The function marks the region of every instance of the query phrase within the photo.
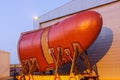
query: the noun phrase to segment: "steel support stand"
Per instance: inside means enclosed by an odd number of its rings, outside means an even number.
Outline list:
[[[74,80],[78,80],[77,79],[75,75],[76,73],[75,72],[75,68],[78,57],[83,53],[83,51],[79,44],[78,43],[74,43],[73,45],[74,53],[72,60],[72,62],[70,72],[70,76],[68,80],[72,80],[70,79],[74,78]]]
[[[52,50],[51,49],[51,54],[55,63],[56,67],[55,68],[55,76],[54,80],[61,80],[58,72],[58,69],[60,65],[60,63],[62,60],[62,55],[63,51],[62,53],[62,48],[58,47],[57,49],[58,53],[57,61],[55,58]]]

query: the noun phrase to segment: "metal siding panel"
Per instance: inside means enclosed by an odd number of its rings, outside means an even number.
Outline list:
[[[103,52],[108,45],[108,50],[105,51],[107,52],[103,55],[101,54],[102,57],[101,58],[98,62],[97,64],[98,70],[100,76],[100,80],[110,79],[117,80],[115,79],[120,79],[120,57],[119,59],[120,53],[120,32],[118,31],[120,28],[120,15],[119,17],[120,11],[120,2],[118,2],[105,6],[99,7],[91,10],[99,11],[98,12],[102,15],[103,19],[103,26],[104,26],[109,30],[101,33],[103,35],[101,35],[105,40],[99,45],[95,47],[98,47],[101,52]],[[93,49],[94,51],[95,52],[98,52],[97,51],[97,49],[91,48],[91,52]],[[93,59],[92,58],[93,62],[95,60],[94,56]],[[97,57],[97,53],[96,53],[96,55]],[[92,54],[93,54],[93,53],[90,53]]]
[[[66,15],[70,14],[84,10],[95,7],[101,5],[115,1],[117,0],[74,0],[70,2],[65,5],[64,5],[49,12],[39,17],[40,18],[39,22],[42,23],[40,22],[45,22],[45,21],[53,19]]]

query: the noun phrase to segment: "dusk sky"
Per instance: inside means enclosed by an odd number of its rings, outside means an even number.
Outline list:
[[[1,50],[5,51],[10,52],[10,63],[13,64],[18,64],[19,62],[17,51],[17,45],[21,32],[23,32],[28,31],[33,29],[33,16],[40,16],[47,12],[48,12],[58,7],[60,7],[60,6],[69,2],[73,0],[0,0],[0,50]]]

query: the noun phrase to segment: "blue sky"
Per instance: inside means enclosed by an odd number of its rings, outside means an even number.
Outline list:
[[[15,64],[19,63],[19,61],[17,51],[17,43],[19,39],[21,32],[23,32],[28,31],[33,29],[33,16],[40,16],[47,12],[48,12],[68,2],[73,1],[71,0],[0,0],[0,50],[4,50],[5,51],[10,52],[10,62],[11,64]]]

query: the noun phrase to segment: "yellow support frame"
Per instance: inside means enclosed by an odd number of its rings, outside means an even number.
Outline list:
[[[33,75],[34,80],[50,80],[54,80],[55,76],[56,75]],[[60,79],[61,80],[69,80],[70,75],[59,75]],[[76,80],[77,80],[83,79],[84,78],[83,75],[79,74],[74,76],[76,77]],[[28,76],[25,76],[26,80],[28,80]],[[71,80],[75,80],[74,78],[71,78]],[[19,80],[20,80],[18,75],[17,78]],[[32,78],[29,80],[33,80]],[[58,79],[57,78],[57,80],[58,80]]]

